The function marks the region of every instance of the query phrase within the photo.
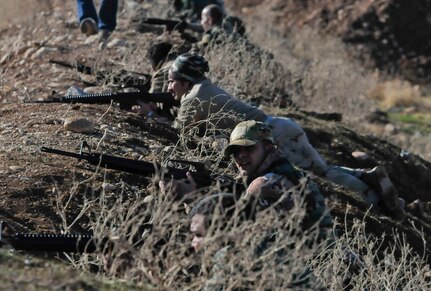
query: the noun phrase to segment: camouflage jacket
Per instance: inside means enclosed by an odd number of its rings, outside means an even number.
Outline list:
[[[280,199],[283,194],[293,185],[299,185],[300,179],[305,178],[304,174],[293,167],[290,163],[281,153],[277,148],[270,152],[257,170],[254,175],[247,178],[247,184],[250,185],[257,177],[264,177],[269,183],[262,189],[259,203],[263,206],[268,206]],[[332,226],[332,219],[326,208],[324,198],[316,184],[307,181],[307,187],[305,191],[305,201],[307,209],[307,214],[303,223],[303,228],[307,229],[318,222],[320,227],[328,228]],[[283,207],[288,209],[292,207],[293,199],[290,197],[285,197],[281,204]],[[278,190],[274,194],[274,189]]]

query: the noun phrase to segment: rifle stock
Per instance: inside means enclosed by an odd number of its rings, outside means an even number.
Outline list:
[[[179,106],[180,102],[174,99],[173,95],[170,93],[159,93],[137,92],[121,92],[119,93],[105,93],[99,94],[77,95],[70,95],[59,97],[55,97],[51,100],[33,101],[31,103],[74,103],[97,104],[108,104],[112,101],[120,104],[120,108],[126,110],[130,110],[133,105],[139,105],[138,101],[149,103],[147,102],[161,103],[167,105],[168,107]]]

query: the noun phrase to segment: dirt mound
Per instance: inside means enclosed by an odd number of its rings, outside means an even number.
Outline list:
[[[48,63],[49,59],[54,58],[72,61],[84,59],[94,66],[109,64],[132,71],[150,73],[150,66],[142,57],[156,36],[151,34],[140,34],[130,28],[123,18],[119,17],[119,26],[105,50],[101,52],[97,47],[97,39],[83,37],[77,28],[74,11],[70,2],[66,8],[58,6],[55,11],[38,15],[32,22],[1,31],[0,54],[3,64],[0,87],[0,195],[0,220],[12,222],[22,230],[35,231],[49,231],[60,228],[61,223],[73,221],[85,195],[96,195],[103,185],[120,190],[126,184],[142,190],[146,185],[139,176],[109,171],[99,173],[93,184],[86,181],[94,175],[94,168],[72,159],[55,157],[40,152],[40,145],[77,152],[79,142],[85,140],[94,146],[95,151],[133,159],[143,159],[149,161],[160,161],[177,139],[177,135],[168,127],[158,126],[131,113],[124,112],[115,106],[104,105],[28,104],[23,101],[45,99],[55,90],[63,94],[70,85],[84,87],[83,76]],[[355,167],[372,167],[378,164],[387,163],[392,177],[402,196],[409,202],[419,198],[430,201],[431,164],[414,155],[403,152],[399,148],[379,139],[360,135],[338,123],[317,118],[298,112],[285,110],[283,114],[297,119],[304,127],[312,143],[331,164]],[[418,253],[429,252],[429,245],[424,245],[412,221],[425,232],[424,237],[427,242],[431,240],[431,225],[426,221],[420,221],[409,214],[410,220],[398,225],[389,217],[373,211],[367,218],[369,231],[379,234],[396,229],[406,234],[406,239]],[[344,223],[347,209],[351,209],[347,221],[363,217],[368,210],[357,195],[323,181],[319,181],[336,217]],[[68,131],[63,126],[65,117],[83,117],[93,121],[96,129],[91,133],[83,134]],[[279,2],[280,18],[286,7],[299,8],[302,2]],[[371,155],[367,162],[354,159],[351,153],[359,150]],[[59,217],[58,206],[62,203],[70,198],[69,208],[63,210],[64,217]],[[73,230],[80,231],[87,228],[84,221],[74,226]],[[319,11],[303,24],[321,19]],[[323,30],[330,30],[331,20],[325,26],[319,22]],[[279,112],[280,108],[268,108],[269,112]],[[183,159],[189,157],[188,153],[181,152]],[[258,1],[248,1],[250,8]],[[277,18],[279,25],[288,24]],[[312,11],[311,6],[300,11]],[[71,197],[73,191],[79,195]],[[320,7],[317,2],[313,7]]]
[[[232,9],[237,12],[255,17],[256,14],[265,15],[266,20],[271,19],[272,24],[288,36],[290,29],[305,26],[313,26],[325,33],[338,36],[352,48],[352,52],[367,66],[376,67],[390,74],[399,75],[410,81],[419,83],[428,81],[431,76],[431,4],[428,0],[410,1],[404,0],[400,1],[392,0],[376,1],[366,0],[356,1],[352,0],[344,1],[339,0],[311,1],[293,0],[295,1],[269,0],[261,4],[256,1],[244,0],[230,4]]]

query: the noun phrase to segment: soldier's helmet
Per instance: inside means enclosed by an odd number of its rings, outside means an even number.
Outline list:
[[[184,80],[192,82],[198,82],[205,79],[205,75],[209,70],[209,65],[207,61],[200,55],[196,53],[186,53],[177,57],[174,62],[170,69],[170,73],[172,74],[174,78],[180,80]]]
[[[226,157],[231,155],[236,147],[243,146],[250,146],[254,145],[260,141],[264,141],[265,140],[274,143],[274,140],[269,126],[262,122],[257,121],[253,120],[249,120],[241,122],[235,127],[230,136],[229,144],[225,149],[224,153]]]

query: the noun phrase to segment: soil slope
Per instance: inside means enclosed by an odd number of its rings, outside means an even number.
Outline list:
[[[157,36],[150,34],[140,34],[129,27],[125,19],[119,19],[119,28],[113,35],[107,49],[102,52],[98,51],[96,39],[86,39],[80,34],[75,22],[74,9],[70,3],[65,6],[55,6],[53,10],[38,14],[30,22],[8,27],[1,31],[0,49],[2,65],[2,80],[0,94],[0,219],[10,222],[19,230],[34,231],[56,231],[62,221],[58,213],[58,203],[75,190],[75,182],[83,181],[93,175],[95,168],[68,158],[61,158],[39,152],[41,145],[77,152],[81,141],[86,140],[98,151],[129,158],[152,161],[161,159],[166,148],[177,141],[177,133],[168,127],[146,121],[135,115],[121,110],[117,106],[101,105],[36,104],[27,101],[48,98],[53,90],[64,94],[70,85],[84,87],[81,75],[48,63],[48,59],[84,60],[96,66],[110,66],[148,73],[151,67],[140,57],[131,57],[143,55],[151,40],[155,40]],[[431,202],[431,164],[416,155],[405,153],[399,148],[375,137],[360,135],[336,122],[317,118],[301,112],[286,109],[284,115],[296,118],[305,128],[311,142],[331,164],[355,167],[372,167],[385,162],[402,197],[408,202],[418,198]],[[377,211],[367,218],[369,230],[375,233],[390,232],[395,228],[404,233],[417,252],[422,253],[424,249],[413,223],[418,224],[423,228],[426,241],[431,243],[431,225],[410,215],[408,220],[401,224]],[[356,217],[362,218],[367,209],[357,195],[323,181],[319,181],[333,209],[333,214],[344,221],[347,205],[353,205],[349,218]],[[89,134],[74,133],[63,128],[64,120],[71,117],[86,118],[94,123],[95,129]],[[134,175],[108,171],[106,177],[100,174],[99,180],[114,184],[122,180],[139,187],[142,178]],[[364,151],[371,157],[364,161],[353,158],[352,151]],[[75,204],[80,202],[78,196],[66,212],[73,218]],[[74,227],[79,231],[85,228],[85,224]],[[83,186],[77,190],[88,191],[92,190]],[[425,253],[429,252],[428,244]]]
[[[318,29],[324,33],[339,37],[350,46],[352,53],[366,65],[372,68],[376,67],[392,75],[400,76],[413,82],[426,84],[431,76],[431,23],[430,18],[431,4],[428,0],[411,1],[385,0],[381,1],[365,0],[355,1],[329,0],[323,1],[303,0],[268,0],[264,1],[242,0],[240,1],[228,1],[229,5],[235,12],[251,18],[263,19],[286,35],[293,29],[305,26],[310,26]]]

